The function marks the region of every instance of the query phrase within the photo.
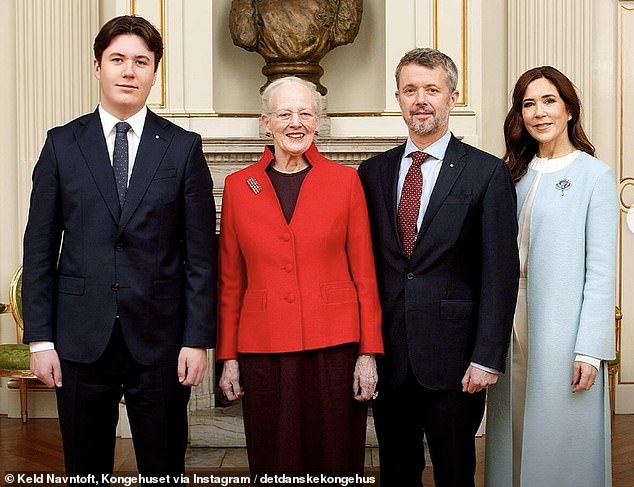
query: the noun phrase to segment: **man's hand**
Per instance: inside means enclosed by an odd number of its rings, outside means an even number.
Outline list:
[[[225,360],[221,377],[219,382],[219,386],[228,400],[231,401],[241,398],[244,394],[244,393],[240,385],[240,378],[239,365],[237,360]]]
[[[594,384],[598,371],[594,366],[585,362],[575,361],[573,367],[573,381],[572,379],[573,392],[581,392],[590,390]]]
[[[353,376],[353,394],[355,399],[359,401],[367,401],[371,399],[375,391],[377,383],[378,377],[375,357],[372,355],[360,355],[357,359]]]
[[[204,376],[207,365],[207,350],[204,348],[182,347],[178,359],[178,379],[181,384],[185,386],[196,386],[200,384]]]
[[[50,388],[62,386],[62,378],[60,362],[56,350],[52,349],[31,353],[30,368],[34,375],[48,387]]]
[[[462,380],[462,392],[474,393],[479,392],[489,386],[497,383],[498,379],[498,375],[486,371],[473,366],[469,366]]]

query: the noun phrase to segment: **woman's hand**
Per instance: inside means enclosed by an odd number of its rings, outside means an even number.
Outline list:
[[[572,380],[573,392],[579,392],[588,391],[594,385],[598,371],[595,367],[585,362],[575,361],[573,367],[573,378]]]
[[[221,377],[219,382],[219,386],[228,400],[231,401],[241,398],[244,394],[239,382],[240,378],[239,366],[237,360],[225,360]]]
[[[378,377],[375,358],[373,355],[360,355],[357,359],[353,376],[353,394],[355,399],[359,401],[367,401],[372,398],[376,388]]]

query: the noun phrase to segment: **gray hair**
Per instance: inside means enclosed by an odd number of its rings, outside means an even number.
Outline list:
[[[316,85],[310,82],[294,76],[288,76],[277,79],[268,85],[261,94],[262,108],[262,114],[267,114],[271,113],[271,100],[273,92],[282,85],[292,83],[299,84],[305,87],[310,91],[313,101],[312,105],[316,115],[321,115],[321,96],[317,90]]]
[[[430,48],[416,48],[406,53],[401,59],[396,69],[395,74],[397,89],[399,86],[401,69],[406,65],[414,64],[430,68],[441,67],[444,71],[446,75],[450,91],[452,92],[456,89],[458,77],[458,72],[455,64],[450,57],[438,50]]]

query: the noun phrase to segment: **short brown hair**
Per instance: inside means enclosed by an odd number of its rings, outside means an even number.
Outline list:
[[[524,95],[529,85],[534,81],[541,78],[545,78],[555,86],[571,117],[568,122],[567,133],[572,146],[593,156],[596,150],[585,133],[581,123],[582,106],[574,85],[563,73],[551,66],[543,66],[530,69],[518,78],[513,91],[511,107],[506,117],[504,125],[504,132],[506,151],[504,157],[515,182],[527,173],[528,165],[538,150],[538,143],[528,132],[524,124],[522,114]]]
[[[161,35],[155,27],[148,21],[142,17],[136,16],[124,15],[112,19],[103,25],[101,29],[95,38],[93,48],[95,58],[100,66],[103,53],[111,43],[116,36],[127,34],[132,34],[141,37],[145,42],[149,50],[153,52],[155,57],[154,62],[154,71],[156,71],[163,54],[163,43]]]
[[[415,48],[406,53],[401,59],[396,69],[395,74],[397,89],[399,86],[401,69],[406,65],[414,64],[430,68],[441,67],[446,75],[449,89],[451,93],[456,90],[458,78],[458,72],[455,64],[450,57],[438,50],[431,48]]]

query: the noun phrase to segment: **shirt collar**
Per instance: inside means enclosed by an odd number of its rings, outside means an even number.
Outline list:
[[[133,132],[140,138],[143,131],[145,121],[147,113],[147,107],[143,106],[139,111],[124,121],[130,125]],[[112,132],[117,122],[122,121],[104,109],[100,103],[98,109],[104,135],[107,138]]]
[[[448,129],[447,132],[438,140],[425,148],[424,152],[438,160],[443,160],[452,135]],[[405,148],[404,155],[408,156],[415,151],[422,151],[414,143],[410,137],[408,136]]]

